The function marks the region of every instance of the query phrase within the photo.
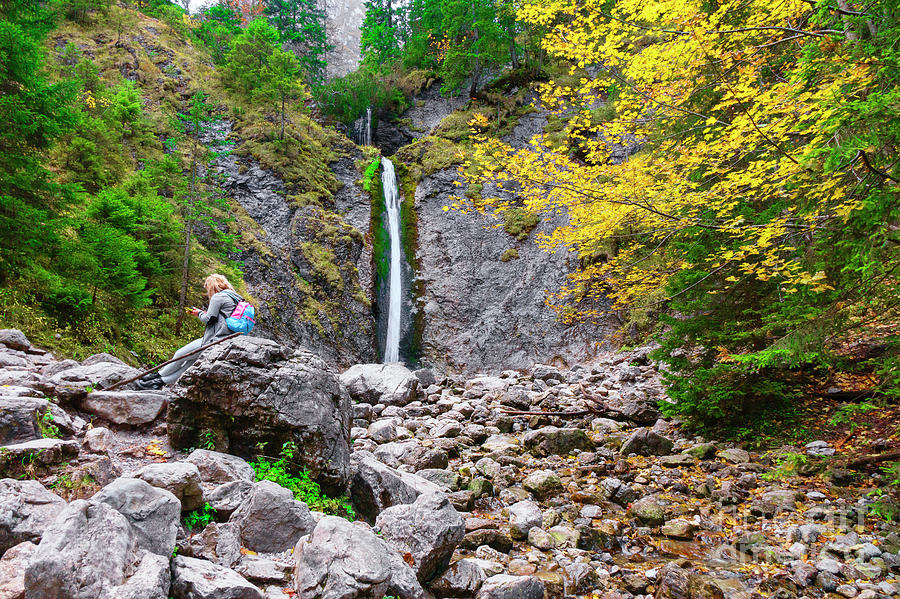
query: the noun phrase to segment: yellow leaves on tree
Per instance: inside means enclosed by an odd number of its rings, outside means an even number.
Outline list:
[[[728,285],[748,277],[777,282],[784,293],[831,290],[825,271],[806,262],[802,249],[822,226],[831,226],[861,207],[849,191],[858,182],[845,172],[824,164],[821,149],[855,125],[841,116],[840,106],[863,96],[879,68],[871,59],[858,58],[843,31],[810,26],[813,7],[802,0],[733,0],[719,3],[714,10],[700,0],[618,0],[610,6],[607,0],[523,0],[517,17],[527,25],[550,28],[543,43],[548,54],[573,66],[566,84],[551,81],[540,88],[543,103],[565,121],[564,139],[538,135],[526,149],[515,149],[501,141],[481,135],[466,168],[501,185],[513,181],[528,210],[537,212],[566,211],[571,221],[543,240],[549,246],[573,246],[586,258],[561,296],[577,300],[611,297],[615,308],[666,299],[661,290],[679,272],[690,267],[721,278],[725,285],[714,293],[726,293]],[[615,107],[614,118],[596,118],[604,103]],[[700,256],[690,239],[704,238],[708,251]],[[576,317],[594,316],[595,309],[584,305]],[[483,128],[477,114],[471,125],[478,134]]]

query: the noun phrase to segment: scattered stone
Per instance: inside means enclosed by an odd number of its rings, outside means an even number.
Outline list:
[[[172,561],[172,593],[175,599],[264,599],[262,592],[235,571],[208,561],[182,556],[176,556]]]
[[[319,599],[341,599],[355,597],[381,598],[391,595],[401,599],[425,599],[425,594],[413,570],[394,549],[362,523],[353,524],[339,517],[325,516],[317,524],[312,533],[299,541],[294,551],[294,587],[300,597],[315,597]]]
[[[199,508],[204,505],[203,491],[200,485],[200,474],[196,465],[185,462],[152,463],[137,471],[134,476],[147,482],[153,486],[168,490],[181,502],[182,511],[188,512]]]
[[[559,370],[553,366],[541,364],[535,364],[532,368],[532,377],[537,380],[562,382],[566,379]]]
[[[699,460],[708,460],[716,455],[716,443],[699,443],[693,447],[689,447],[682,452]]]
[[[660,456],[667,455],[671,453],[674,446],[673,442],[667,438],[658,434],[651,429],[642,427],[635,430],[626,440],[623,444],[620,450],[621,454],[626,456],[633,453],[638,455],[651,456],[651,455]]]
[[[352,367],[339,376],[341,383],[345,386],[351,397],[355,401],[374,405],[380,403],[385,405],[404,406],[414,400],[419,386],[419,379],[402,364],[394,364],[359,364]]]
[[[163,556],[152,553],[145,553],[133,575],[127,580],[125,584],[115,589],[113,596],[117,599],[168,599],[171,583],[170,556]]]
[[[523,444],[536,456],[563,455],[570,455],[574,450],[589,451],[594,450],[594,444],[583,429],[575,428],[558,428],[554,426],[548,426],[539,429],[526,432],[523,437]]]
[[[477,595],[477,599],[544,599],[544,586],[542,582],[533,576],[512,576],[502,574],[491,577],[484,581]]]
[[[135,478],[119,478],[102,489],[91,500],[106,503],[127,518],[133,529],[136,543],[138,547],[167,558],[171,556],[174,549],[181,511],[181,502],[170,491],[152,486],[143,480]]]
[[[145,391],[117,390],[115,391],[94,391],[88,394],[81,400],[80,407],[84,411],[97,416],[114,424],[136,426],[151,423],[158,418],[168,403],[168,395],[164,393]]]
[[[697,528],[697,525],[690,521],[682,519],[674,519],[663,524],[660,530],[661,534],[672,538],[683,539],[692,539]]]
[[[649,526],[661,526],[666,520],[664,508],[654,497],[645,497],[634,502],[629,509],[630,514],[637,518],[643,523]]]
[[[246,481],[251,483],[255,481],[255,473],[253,469],[246,461],[239,457],[219,452],[202,449],[196,449],[185,459],[186,463],[194,464],[199,471],[201,482],[205,484],[218,485],[236,481]]]
[[[437,598],[473,598],[487,577],[484,569],[477,559],[465,558],[454,563],[436,579],[429,583],[429,588]]]
[[[248,496],[253,488],[253,483],[245,480],[239,480],[223,484],[210,491],[205,494],[205,499],[216,512],[221,519],[228,519],[241,506]]]
[[[533,528],[542,526],[542,513],[539,505],[532,501],[520,501],[508,507],[510,530],[510,534],[513,539],[524,539],[528,538],[529,531]]]
[[[42,418],[49,408],[49,401],[43,398],[31,397],[20,397],[0,396],[0,445],[12,444],[42,438]],[[0,388],[0,392],[6,391]]]
[[[548,550],[553,548],[556,546],[556,542],[555,538],[542,528],[538,527],[532,527],[529,531],[527,538],[530,545],[542,550]]]
[[[30,559],[37,547],[33,542],[25,541],[5,551],[0,560],[0,599],[25,599],[25,571]]]
[[[88,365],[81,365],[66,369],[51,376],[45,374],[48,383],[54,387],[54,395],[65,401],[75,400],[84,398],[88,392],[108,388],[121,381],[135,376],[139,374],[138,370],[129,366],[112,362],[100,362]]]
[[[750,462],[750,456],[748,452],[737,448],[729,448],[720,451],[716,454],[718,458],[736,464],[742,464]]]
[[[382,538],[402,555],[411,555],[411,565],[416,572],[418,580],[423,583],[429,581],[446,568],[455,549],[464,536],[463,520],[450,503],[446,496],[440,493],[421,495],[413,504],[400,505],[388,508],[380,513],[377,518],[375,529],[381,532]]]
[[[539,470],[532,473],[523,480],[523,487],[537,497],[543,499],[562,491],[563,487],[560,478],[552,470]]]
[[[679,468],[690,467],[696,464],[697,460],[695,457],[685,454],[677,454],[673,455],[667,455],[660,457],[659,463],[663,466],[669,468]]]
[[[105,453],[113,446],[113,436],[110,430],[104,427],[95,427],[85,432],[83,443],[84,448],[93,453]]]
[[[57,465],[75,458],[80,452],[78,441],[49,438],[42,438],[34,440],[2,447],[0,453],[0,472],[12,472],[27,467],[38,469]]]
[[[66,506],[55,520],[46,530],[25,571],[25,585],[28,599],[48,599],[66,597],[81,599],[115,597],[114,589],[125,583],[126,575],[134,558],[135,540],[131,525],[125,517],[107,504],[76,500]]]
[[[7,348],[20,351],[26,351],[31,348],[31,344],[24,333],[16,329],[0,329],[0,344],[5,345]]]
[[[185,544],[180,545],[180,552],[189,557],[201,558],[211,561],[227,568],[233,567],[240,559],[242,554],[240,550],[240,531],[234,523],[223,523],[211,522],[201,532],[190,537]]]
[[[357,513],[367,521],[373,523],[380,512],[389,507],[396,505],[413,503],[421,494],[441,492],[440,487],[417,475],[393,469],[377,460],[370,452],[358,451],[351,456],[352,477],[350,485],[351,500]]]
[[[307,505],[294,499],[292,493],[287,489],[271,481],[265,480],[254,484],[247,498],[228,520],[239,528],[242,545],[252,551],[265,552],[279,552],[288,550],[294,546],[301,537],[311,532],[315,525]]]

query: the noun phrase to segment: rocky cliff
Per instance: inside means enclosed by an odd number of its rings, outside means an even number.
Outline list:
[[[503,228],[503,220],[494,214],[468,213],[444,209],[466,188],[456,166],[451,129],[467,122],[466,99],[441,97],[436,84],[422,94],[412,108],[392,125],[380,125],[375,138],[395,143],[404,137],[414,142],[398,151],[394,161],[406,162],[410,174],[403,191],[408,195],[414,188],[415,226],[414,254],[409,256],[415,267],[415,308],[421,361],[446,371],[467,372],[528,368],[538,360],[569,364],[588,358],[601,346],[612,328],[594,325],[567,326],[558,320],[555,312],[545,304],[546,294],[565,285],[567,273],[574,271],[578,256],[563,249],[551,254],[538,246],[535,238],[565,223],[563,214],[523,228]],[[523,97],[520,113],[505,139],[514,145],[524,145],[545,128],[548,114],[537,107],[531,97]]]
[[[259,307],[259,326],[253,333],[294,346],[308,347],[333,364],[346,365],[374,360],[374,322],[371,306],[373,280],[371,243],[364,237],[369,227],[369,200],[358,184],[359,174],[354,162],[363,156],[349,144],[344,148],[338,148],[338,159],[330,165],[339,187],[326,205],[306,204],[292,198],[284,182],[273,172],[264,168],[252,157],[230,153],[218,157],[215,166],[224,178],[224,187],[237,215],[236,224],[240,234],[242,251],[232,256],[241,262],[246,287]],[[210,137],[217,140],[228,137],[232,128],[227,121],[213,125]]]

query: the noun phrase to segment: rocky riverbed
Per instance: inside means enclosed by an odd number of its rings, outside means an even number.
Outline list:
[[[826,441],[790,449],[800,472],[788,472],[783,459],[688,435],[656,411],[664,390],[646,348],[606,356],[566,371],[537,363],[531,370],[458,378],[391,365],[357,365],[339,375],[313,354],[261,339],[243,338],[210,351],[172,388],[159,393],[104,389],[137,371],[103,353],[81,362],[59,360],[32,345],[18,330],[0,332],[0,598],[341,598],[426,597],[508,599],[552,597],[663,598],[838,597],[870,599],[897,595],[900,543],[895,526],[872,514],[877,476],[858,481],[838,466]],[[299,448],[298,460],[325,488],[350,495],[357,521],[316,513],[270,480],[258,482],[247,461],[259,447],[279,447],[290,440]],[[188,531],[183,518],[207,503],[216,511],[214,522]],[[513,412],[576,412],[567,418]]]

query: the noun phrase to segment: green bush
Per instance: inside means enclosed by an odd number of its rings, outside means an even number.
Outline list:
[[[347,125],[364,115],[370,106],[374,112],[388,110],[399,115],[409,106],[409,102],[401,90],[388,86],[383,75],[369,68],[364,67],[343,77],[333,79],[324,84],[314,87],[312,93],[317,105],[323,114]]]
[[[311,479],[309,473],[303,470],[293,461],[297,448],[293,442],[288,442],[283,445],[278,459],[269,458],[262,456],[250,464],[256,473],[257,481],[268,480],[274,482],[291,491],[296,499],[305,502],[310,509],[328,514],[341,516],[351,521],[355,519],[355,513],[346,496],[332,498],[324,495],[319,484]]]
[[[209,503],[205,503],[202,507],[187,513],[183,519],[185,527],[190,531],[201,530],[214,521],[217,512]]]

